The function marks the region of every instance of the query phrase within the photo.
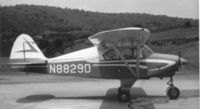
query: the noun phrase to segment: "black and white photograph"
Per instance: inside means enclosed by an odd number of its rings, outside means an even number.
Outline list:
[[[199,41],[199,0],[0,0],[0,109],[199,109]]]

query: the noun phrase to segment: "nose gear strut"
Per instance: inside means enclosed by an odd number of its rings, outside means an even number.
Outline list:
[[[170,79],[167,83],[168,86],[169,84],[169,86],[166,91],[167,96],[172,100],[177,99],[180,95],[180,91],[173,83],[173,77],[170,77]]]

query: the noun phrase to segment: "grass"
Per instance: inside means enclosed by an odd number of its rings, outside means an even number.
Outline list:
[[[178,55],[178,52],[181,52],[181,57],[185,58],[189,63],[188,65],[187,65],[190,70],[194,68],[195,70],[199,70],[199,39],[198,41],[199,33],[199,28],[197,27],[193,27],[189,28],[178,28],[169,30],[156,33],[152,33],[149,39],[150,42],[154,41],[158,42],[158,45],[154,44],[155,45],[149,44],[149,46],[156,52],[162,53],[173,54]],[[185,40],[180,40],[180,39],[184,39]],[[173,42],[178,42],[176,43]]]
[[[191,70],[199,70],[199,41],[194,41],[192,42],[191,42],[179,45],[172,45],[174,44],[168,45],[156,46],[150,45],[150,46],[153,50],[154,51],[159,53],[163,53],[170,54],[178,55],[179,50],[181,54],[181,57],[187,60],[188,62],[188,64],[186,64],[186,67]]]
[[[198,29],[199,31],[199,28],[197,27],[192,27],[190,28],[181,28],[173,29],[169,30],[156,33],[152,33],[149,40],[152,41],[157,41],[161,40],[174,39],[174,40],[176,39],[180,39],[187,38],[185,39],[191,38],[198,37],[199,33]]]
[[[185,58],[188,62],[188,63],[186,66],[188,69],[198,71],[199,69],[199,40],[191,40],[189,39],[194,39],[195,37],[199,37],[198,27],[193,27],[189,28],[179,28],[170,30],[157,33],[153,33],[150,37],[150,41],[153,41],[160,42],[159,45],[155,45],[149,44],[150,47],[156,52],[162,53],[173,54],[178,55],[178,52],[181,52],[181,57]],[[180,42],[180,39],[184,39],[185,40],[180,43],[172,43],[175,42]]]

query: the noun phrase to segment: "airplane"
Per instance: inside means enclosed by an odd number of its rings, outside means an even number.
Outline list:
[[[58,75],[74,76],[85,77],[97,78],[112,79],[116,79],[120,80],[120,85],[117,96],[119,102],[127,102],[131,100],[130,89],[138,79],[144,79],[144,80],[156,77],[161,79],[166,77],[170,78],[168,84],[169,86],[166,91],[166,95],[171,99],[177,99],[180,94],[180,90],[174,85],[173,81],[173,77],[183,63],[186,63],[187,61],[179,56],[166,54],[156,53],[152,50],[145,44],[150,36],[150,32],[148,29],[135,27],[129,27],[127,28],[123,28],[104,31],[95,34],[89,37],[90,42],[94,44],[94,46],[52,58],[46,58],[41,51],[34,41],[30,36],[26,34],[22,34],[17,37],[14,43],[11,51],[9,64],[10,64],[12,69],[13,68],[27,72],[32,72],[45,74]]]

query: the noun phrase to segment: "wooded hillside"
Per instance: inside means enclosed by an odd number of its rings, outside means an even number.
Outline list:
[[[127,27],[142,27],[146,28],[150,30],[154,33],[158,33],[160,32],[178,28],[185,28],[198,27],[198,20],[178,18],[165,16],[151,15],[147,14],[131,13],[118,13],[120,14],[112,13],[108,13],[90,12],[82,10],[72,9],[65,8],[65,9],[54,7],[45,6],[27,5],[18,5],[16,6],[8,6],[0,7],[0,38],[1,56],[9,56],[10,50],[15,39],[19,34],[24,33],[31,35],[38,44],[41,49],[42,49],[46,56],[50,57],[57,55],[54,53],[58,52],[61,54],[67,51],[67,52],[75,50],[73,47],[76,46],[76,49],[87,47],[91,45],[86,39],[91,35],[97,32],[104,30],[120,28]]]

